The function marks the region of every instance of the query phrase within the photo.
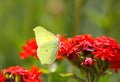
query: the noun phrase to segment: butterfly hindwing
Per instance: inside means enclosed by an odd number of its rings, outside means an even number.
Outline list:
[[[57,52],[58,48],[57,44],[58,46],[57,42],[53,41],[48,41],[50,42],[45,43],[39,47],[37,53],[41,54],[39,55],[38,56],[41,62],[41,64],[49,64],[53,63],[56,58],[56,57]]]

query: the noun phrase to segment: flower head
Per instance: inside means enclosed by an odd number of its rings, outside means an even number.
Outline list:
[[[92,52],[94,50],[92,44],[93,44],[93,40],[95,40],[90,36],[92,35],[86,34],[84,35],[80,35],[76,36],[73,38],[69,38],[65,39],[67,38],[61,40],[61,36],[60,39],[60,44],[58,52],[58,55],[65,56],[66,56],[71,59],[78,59],[79,54],[82,52]]]
[[[38,68],[34,66],[29,70],[31,71],[29,71],[26,69],[22,67],[18,66],[14,66],[10,67],[6,69],[4,69],[1,71],[5,78],[5,80],[4,80],[3,76],[2,78],[4,81],[2,82],[6,81],[5,82],[7,81],[10,82],[13,81],[11,82],[16,82],[17,78],[18,79],[24,82],[42,82],[42,80],[38,77],[43,73],[41,72],[40,72]]]
[[[112,58],[110,57],[114,57],[117,53],[118,55],[117,50],[119,49],[118,45],[119,46],[117,42],[115,42],[117,41],[109,37],[103,36],[101,37],[97,37],[94,41],[94,47],[95,51],[93,53],[95,56],[95,58],[101,58],[103,60],[108,60]]]
[[[107,64],[105,68],[109,68],[110,67],[111,69],[115,69],[115,72],[118,73],[118,69],[120,68],[120,46],[117,42],[116,40],[106,36],[99,36],[95,38],[94,39],[91,35],[87,34],[83,34],[85,35],[78,35],[72,38],[64,38],[64,36],[59,37],[60,39],[60,43],[58,52],[58,56],[64,57],[68,59],[69,59],[69,61],[73,63],[78,66],[79,65],[83,66],[84,65],[91,66],[95,63],[94,62],[98,63],[102,65],[104,61],[107,61]],[[99,61],[100,58],[101,63],[97,62]],[[93,61],[94,60],[96,61]]]
[[[36,57],[34,58],[38,58],[37,55],[37,51],[38,45],[37,47],[36,40],[34,39],[32,39],[28,41],[27,42],[23,47],[23,51],[21,52],[20,53],[21,59],[25,59],[31,56]]]

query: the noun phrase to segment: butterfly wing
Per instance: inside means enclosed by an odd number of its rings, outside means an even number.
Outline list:
[[[39,46],[45,43],[50,41],[55,40],[57,41],[57,37],[55,35],[44,28],[40,26],[38,26],[34,29],[33,30],[35,33],[36,40],[37,42],[38,47]]]
[[[52,33],[48,31],[42,27],[39,26],[34,29],[34,30],[36,38],[36,41],[38,46],[37,53],[38,57],[40,60],[42,64],[51,64],[56,58],[57,51],[58,49],[59,41],[57,37]]]
[[[41,64],[51,64],[55,61],[57,53],[58,47],[58,43],[55,41],[50,41],[48,42],[47,42],[42,45],[38,48],[37,53],[39,53],[38,56],[41,62]]]

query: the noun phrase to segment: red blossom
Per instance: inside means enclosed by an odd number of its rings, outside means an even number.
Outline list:
[[[34,82],[32,81],[37,82],[42,82],[42,80],[38,78],[42,73],[43,72],[39,72],[39,68],[35,67],[37,66],[31,66],[33,67],[29,70],[31,78],[31,82]],[[30,81],[29,80],[29,82],[30,82]]]
[[[101,58],[103,60],[108,60],[112,58],[110,57],[114,57],[117,53],[116,51],[118,48],[118,43],[116,42],[117,41],[109,37],[103,36],[101,37],[97,37],[94,42],[94,43],[95,52],[92,53],[95,54],[95,58]]]
[[[86,59],[87,55],[89,56],[87,57],[93,57],[97,62],[97,60],[99,57],[102,61],[107,60],[108,62],[108,66],[109,64],[108,68],[110,66],[111,69],[115,69],[115,72],[118,73],[118,69],[120,68],[120,46],[117,42],[117,41],[111,38],[106,36],[102,36],[94,38],[90,35],[88,34],[84,34],[86,35],[78,35],[72,38],[65,38],[64,36],[60,36],[59,39],[60,39],[60,43],[58,52],[58,56],[63,57],[64,57],[68,58],[71,62],[72,60],[77,61],[75,60],[79,61],[77,60],[81,61],[82,60],[78,58],[80,58],[79,56],[83,57],[85,58],[84,62],[81,62],[81,65],[91,65],[89,61],[88,60],[90,59]],[[83,55],[80,55],[81,51]],[[86,52],[90,52],[88,53],[86,55]],[[91,55],[89,54],[93,54],[93,56]]]
[[[73,59],[77,59],[79,54],[81,53],[79,52],[86,51],[90,52],[89,51],[91,52],[92,50],[93,52],[92,43],[94,39],[90,36],[92,35],[86,34],[84,35],[80,35],[76,36],[73,38],[63,39],[63,37],[62,35],[60,38],[60,43],[58,53],[58,55],[70,57],[68,58]],[[61,37],[62,37],[62,41],[61,38]]]
[[[2,74],[4,73],[0,73],[0,82],[4,82],[6,79],[4,75]]]
[[[22,67],[18,66],[13,66],[11,67],[10,67],[1,71],[5,74],[9,73],[7,74],[11,74],[15,76],[14,77],[18,75],[21,76],[23,81],[26,82],[42,82],[42,80],[38,77],[43,73],[38,70],[40,69],[34,66],[29,70],[31,71],[29,71]],[[6,80],[10,79],[11,78],[7,78]],[[14,79],[13,80],[14,82]]]
[[[24,75],[29,72],[28,71],[28,70],[22,67],[18,66],[14,66],[7,68],[3,70],[5,73],[10,73],[16,75]]]
[[[120,67],[120,60],[116,59],[114,59],[114,62],[110,62],[113,64],[110,66],[110,69],[114,69],[117,74]]]
[[[37,47],[36,40],[34,39],[32,39],[28,41],[27,42],[23,47],[23,51],[19,53],[21,54],[20,55],[21,59],[25,59],[31,56],[36,57],[34,58],[38,58],[37,55],[37,51],[38,45]]]
[[[120,67],[120,52],[117,54],[108,61],[111,63],[110,69],[114,69],[117,74]]]
[[[82,51],[90,51],[90,52],[94,51],[93,46],[93,42],[94,38],[90,35],[89,34],[85,34],[83,35],[79,35],[74,37],[74,41],[75,40],[77,45],[80,47],[82,47]]]
[[[94,60],[91,58],[85,57],[84,61],[80,64],[83,65],[92,66],[94,64]]]
[[[57,55],[57,59],[59,59],[63,60],[64,59],[63,55],[66,54],[67,48],[67,38],[58,34],[57,37],[58,37],[60,42],[59,47],[58,54]],[[66,44],[66,45],[65,46],[65,44]]]

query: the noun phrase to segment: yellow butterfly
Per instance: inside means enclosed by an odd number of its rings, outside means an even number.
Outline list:
[[[55,35],[44,28],[40,26],[38,26],[34,29],[33,29],[35,33],[36,40],[38,47],[37,51],[37,55],[41,62],[41,64],[51,64],[55,61],[58,49],[59,45],[59,40]]]

